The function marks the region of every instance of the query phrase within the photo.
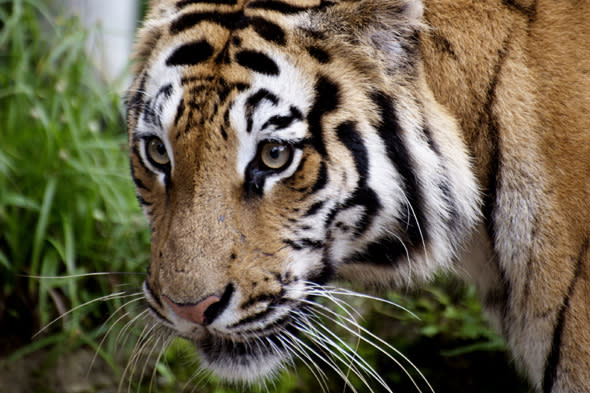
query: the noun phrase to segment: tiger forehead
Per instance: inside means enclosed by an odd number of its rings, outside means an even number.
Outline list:
[[[237,31],[252,30],[265,41],[281,46],[285,46],[287,42],[287,32],[283,29],[287,24],[285,19],[291,14],[317,6],[320,2],[304,5],[300,4],[296,6],[288,3],[269,1],[249,1],[243,2],[225,0],[212,5],[210,1],[182,1],[176,4],[179,11],[168,27],[168,33],[173,39],[181,34],[183,39],[187,40],[186,44],[178,48],[168,61],[169,65],[186,65],[185,56],[190,55],[194,64],[214,58],[216,63],[229,63],[228,48],[231,43],[240,45],[241,39],[236,36]],[[238,64],[247,60],[245,55],[238,53],[237,60]]]
[[[232,98],[235,92],[240,92],[248,88],[249,84],[242,82],[230,82],[219,76],[202,76],[194,75],[192,76],[184,76],[181,80],[184,93],[177,110],[174,126],[176,133],[176,139],[182,136],[187,135],[208,126],[212,121],[216,122],[220,132],[224,139],[228,138],[226,128],[229,118],[229,112],[231,108]]]
[[[140,41],[136,49],[136,57],[146,60],[155,52],[155,48],[173,48],[172,53],[167,53],[166,66],[194,66],[213,60],[215,64],[228,64],[234,61],[247,68],[272,74],[277,71],[259,52],[245,49],[238,51],[233,59],[229,50],[231,46],[239,47],[243,37],[246,41],[245,46],[251,45],[256,48],[270,43],[283,48],[289,47],[289,29],[304,11],[323,8],[333,3],[319,0],[281,1],[250,1],[228,0],[215,1],[207,0],[183,0],[158,3],[157,7],[152,9],[140,34]]]

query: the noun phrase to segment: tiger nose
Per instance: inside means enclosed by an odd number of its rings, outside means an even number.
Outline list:
[[[211,323],[222,313],[229,303],[234,290],[233,284],[228,284],[221,298],[217,296],[212,295],[195,304],[184,304],[176,303],[165,295],[161,295],[174,313],[186,320],[201,325],[207,325]]]
[[[201,325],[205,325],[211,323],[214,318],[211,318],[215,313],[208,312],[209,309],[215,309],[215,305],[219,303],[220,299],[218,296],[210,296],[196,304],[180,304],[173,301],[165,295],[163,295],[164,300],[177,315],[188,321]]]

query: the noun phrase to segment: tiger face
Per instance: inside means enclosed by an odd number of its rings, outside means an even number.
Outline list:
[[[309,323],[314,294],[333,277],[369,283],[402,284],[430,277],[437,268],[451,265],[458,246],[476,223],[479,198],[466,151],[455,121],[434,100],[424,81],[417,42],[422,10],[420,2],[405,0],[348,2],[344,1],[225,1],[154,1],[138,40],[136,77],[129,93],[128,124],[132,171],[139,199],[152,229],[152,257],[143,289],[156,320],[171,332],[195,342],[205,366],[226,379],[252,381],[275,372],[292,354],[301,326]]]

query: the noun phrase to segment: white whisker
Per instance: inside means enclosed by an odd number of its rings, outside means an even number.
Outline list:
[[[307,352],[296,346],[298,344],[287,340],[282,334],[278,337],[281,342],[285,348],[286,348],[295,356],[307,367],[318,382],[323,393],[328,393],[327,377],[325,373],[317,363],[311,358]]]
[[[315,326],[310,326],[323,342],[333,346],[352,362],[358,364],[362,369],[365,372],[372,377],[389,392],[393,393],[391,389],[383,379],[373,368],[368,362],[364,359],[348,344],[345,341],[323,324],[317,324],[318,327],[325,331],[337,341],[335,342],[324,334],[319,331]]]
[[[137,292],[132,294],[121,297],[121,299],[124,298],[138,296],[138,297],[127,302],[120,306],[102,323],[101,327],[109,323],[109,321],[113,318],[123,309],[133,303],[143,299],[142,292]],[[125,313],[115,321],[108,329],[105,333],[99,344],[91,362],[89,369],[90,370],[100,350],[106,339],[112,330],[118,323],[120,320],[129,315],[129,313]]]
[[[340,357],[332,351],[330,351],[330,356],[333,356],[343,364],[349,366],[349,371],[353,372],[369,389],[371,392],[373,391],[363,374],[363,372],[371,376],[391,393],[391,390],[385,382],[368,363],[353,350],[350,346],[324,325],[320,323],[318,325],[338,340],[336,342],[321,332],[306,318],[301,318],[295,326],[308,337],[320,345],[327,344],[343,355],[345,358]],[[357,364],[361,369],[360,371],[356,366]],[[347,363],[346,359],[351,362]],[[303,325],[298,324],[303,323]]]
[[[410,365],[419,375],[426,384],[430,390],[434,393],[434,390],[426,378],[422,373],[405,355],[385,341],[367,329],[358,324],[353,320],[342,316],[329,308],[318,303],[306,300],[301,301],[317,308],[315,312],[332,321],[352,334],[358,337],[363,341],[370,345],[396,363],[411,381],[418,391],[422,392],[416,381],[400,362],[388,352],[376,343],[368,339],[354,330],[341,321],[347,322],[353,325],[365,334],[390,350]]]
[[[156,357],[149,384],[148,393],[151,393],[156,374],[157,374],[157,367],[164,353],[165,353],[173,339],[173,337],[168,337],[168,339],[163,339],[162,342],[162,346],[159,352],[157,357]],[[164,337],[164,333],[161,333],[161,337]]]
[[[346,384],[350,386],[351,390],[355,393],[359,393],[356,389],[350,382],[346,377],[343,371],[332,361],[322,356],[315,350],[308,345],[296,336],[286,330],[285,333],[292,341],[298,343],[298,346],[321,359],[333,370],[339,375]]]
[[[17,276],[22,277],[42,280],[43,279],[53,280],[64,279],[69,279],[84,278],[98,276],[126,275],[145,275],[145,273],[135,272],[93,272],[89,273],[85,273],[69,275],[50,276],[32,275],[24,274],[20,274]]]
[[[420,317],[405,307],[399,304],[389,300],[375,296],[354,291],[343,288],[334,287],[328,286],[320,286],[314,283],[310,282],[306,282],[306,284],[311,291],[307,291],[307,287],[305,292],[315,296],[319,296],[328,297],[325,295],[339,295],[355,297],[365,299],[372,300],[386,304],[394,307],[406,312],[418,320],[420,320]]]
[[[135,372],[136,367],[143,350],[147,344],[154,340],[154,336],[150,336],[150,334],[158,323],[154,323],[151,325],[146,325],[139,336],[133,349],[132,354],[123,372],[121,381],[122,383],[129,371],[131,371],[128,378],[128,393],[131,391],[131,387],[133,376]],[[119,389],[122,387],[120,385]]]
[[[36,333],[32,336],[35,338],[43,332],[45,331],[51,326],[66,316],[69,315],[77,310],[87,306],[96,302],[105,301],[121,298],[126,292],[117,292],[112,294],[107,295],[94,299],[79,305],[62,314],[47,324]]]
[[[123,319],[130,314],[126,312],[113,323],[111,325],[105,333],[98,346],[94,354],[88,369],[88,374],[92,368],[101,349],[106,339],[115,326]],[[130,300],[119,307],[112,313],[102,325],[103,326],[109,322],[113,317],[119,313],[119,311],[123,309],[132,303],[136,302],[143,299],[142,292],[137,292],[139,293],[132,294],[124,297],[140,296],[138,298]]]
[[[428,263],[429,258],[427,249],[424,238],[420,223],[418,220],[417,216],[413,207],[404,192],[402,192],[402,195],[411,211],[412,215],[413,216],[417,226],[417,228],[419,232],[424,253],[424,257],[427,263]],[[409,220],[408,222],[408,227],[409,225]]]

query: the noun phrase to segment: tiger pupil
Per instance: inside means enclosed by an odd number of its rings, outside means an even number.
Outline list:
[[[269,153],[270,157],[275,160],[279,158],[280,155],[283,150],[283,148],[277,146],[273,146],[275,147],[272,147]]]

